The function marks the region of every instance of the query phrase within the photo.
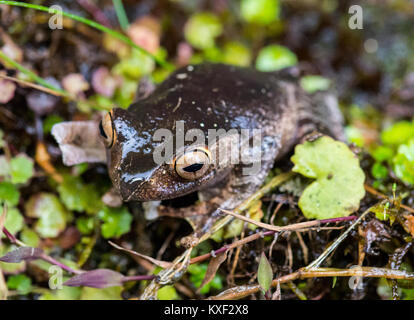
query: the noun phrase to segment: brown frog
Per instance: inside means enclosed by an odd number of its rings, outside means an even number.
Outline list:
[[[321,92],[310,95],[299,86],[295,69],[264,73],[251,68],[244,68],[220,64],[206,64],[186,66],[176,71],[165,81],[127,109],[114,108],[100,123],[100,132],[107,148],[106,152],[110,178],[124,201],[145,201],[171,199],[198,191],[201,200],[211,202],[210,212],[214,217],[220,212],[219,208],[232,210],[259,188],[276,161],[285,155],[307,134],[315,130],[338,139],[343,139],[342,117],[335,98],[331,93]],[[242,146],[251,145],[258,136],[260,143],[253,147],[246,148],[249,161],[232,161],[234,148],[228,153],[229,140],[239,150]],[[191,129],[196,129],[197,134],[203,134],[207,141],[178,141]],[[153,156],[159,153],[160,148],[166,152],[168,143],[173,145],[173,152],[160,161]],[[160,134],[159,128],[171,133],[168,139],[153,139]],[[230,133],[210,140],[213,131],[219,129]],[[248,167],[260,168],[252,174],[245,174]],[[241,139],[235,139],[243,130],[248,133]],[[224,141],[224,153],[219,146]]]

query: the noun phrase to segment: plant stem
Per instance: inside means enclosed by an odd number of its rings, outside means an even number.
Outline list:
[[[129,25],[128,19],[123,5],[122,0],[113,0],[114,7],[116,12],[119,23],[121,27],[124,31],[128,29]]]
[[[64,265],[66,264],[61,263],[53,258],[45,254],[42,254],[41,259],[52,264],[57,266],[71,273],[76,274],[80,274],[84,272],[85,271],[80,270],[76,270],[71,268],[71,267]]]
[[[154,275],[138,275],[136,276],[125,276],[122,280],[122,282],[136,281],[151,280],[155,279],[157,277]]]

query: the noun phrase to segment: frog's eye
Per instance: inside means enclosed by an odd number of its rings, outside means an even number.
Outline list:
[[[99,125],[99,127],[100,133],[104,140],[105,145],[107,148],[111,148],[115,141],[116,137],[116,133],[113,126],[112,117],[111,113],[107,113],[101,121]]]
[[[190,180],[195,180],[201,177],[208,171],[211,159],[211,154],[208,149],[204,148],[197,148],[186,152],[182,155],[174,160],[173,165],[175,170],[178,175],[185,179]]]

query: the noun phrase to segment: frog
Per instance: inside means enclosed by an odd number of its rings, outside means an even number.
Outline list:
[[[343,120],[335,95],[329,91],[310,94],[300,86],[300,73],[296,67],[270,72],[262,72],[250,67],[242,67],[217,63],[203,63],[184,66],[174,72],[158,86],[152,86],[126,109],[114,108],[103,117],[99,125],[99,131],[105,146],[109,177],[124,202],[146,202],[180,198],[191,193],[197,192],[200,203],[204,205],[204,210],[188,210],[196,216],[207,216],[196,223],[195,231],[198,237],[207,231],[224,210],[233,210],[260,188],[276,163],[288,155],[296,145],[312,132],[316,131],[344,141]],[[225,134],[214,139],[176,141],[186,131],[193,130],[209,138],[215,130],[224,130]],[[244,161],[231,161],[235,151],[242,148],[248,153],[249,164]],[[167,143],[175,145],[173,150],[159,162],[154,155],[160,155],[160,148],[165,151]],[[168,139],[153,139],[162,130],[171,133]],[[246,174],[252,166],[256,168],[253,174]],[[240,139],[242,131],[247,133]],[[259,142],[250,148],[254,141]]]

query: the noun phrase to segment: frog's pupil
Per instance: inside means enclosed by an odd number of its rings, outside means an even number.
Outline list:
[[[108,138],[103,128],[102,121],[100,121],[99,126],[100,134],[106,139]]]
[[[195,172],[201,169],[204,165],[203,163],[197,163],[193,164],[182,169],[186,172]]]

